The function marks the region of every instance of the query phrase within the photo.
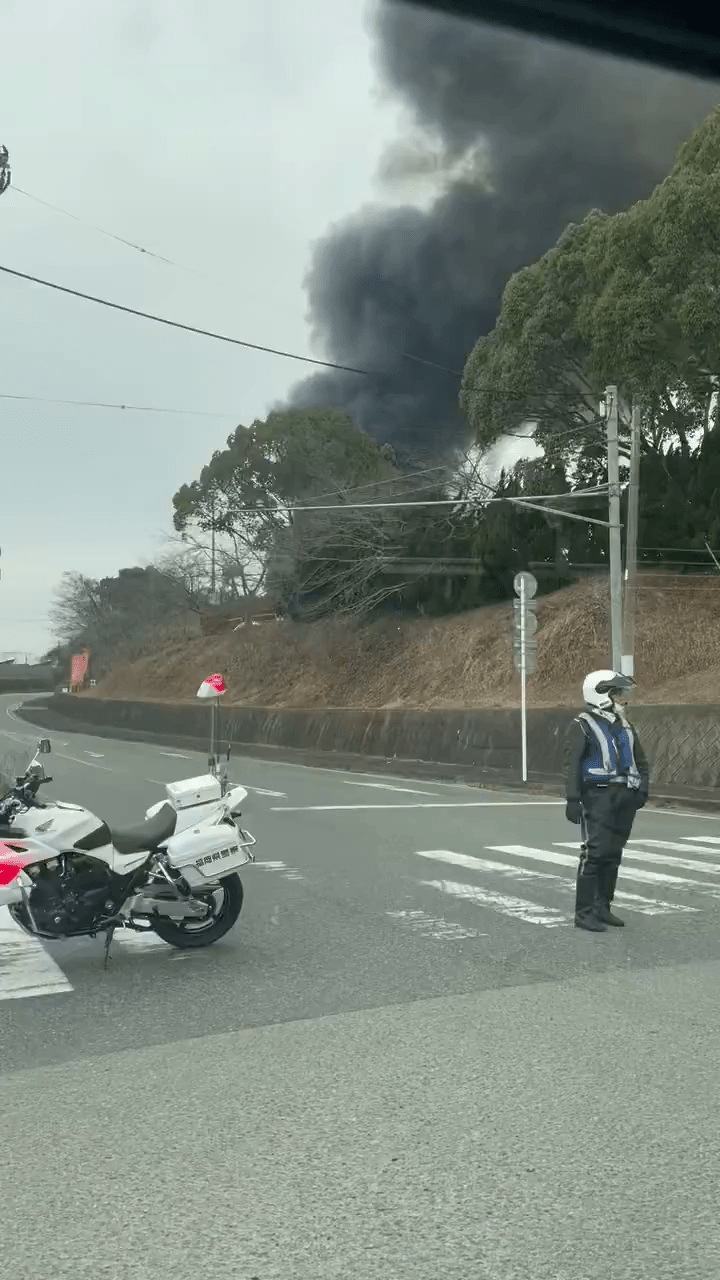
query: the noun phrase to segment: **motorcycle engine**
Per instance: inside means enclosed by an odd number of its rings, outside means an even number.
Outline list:
[[[67,858],[62,871],[59,862],[41,864],[25,869],[35,882],[29,896],[29,905],[38,930],[44,934],[65,935],[89,931],[100,918],[113,913],[112,874],[102,862],[81,855]]]

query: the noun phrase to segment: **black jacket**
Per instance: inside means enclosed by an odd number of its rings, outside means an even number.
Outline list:
[[[566,799],[580,800],[586,788],[582,776],[582,766],[586,755],[593,749],[580,720],[572,719],[565,734],[563,766]],[[641,783],[638,795],[639,804],[643,805],[648,798],[649,780],[649,768],[647,758],[639,740],[634,726],[630,724],[634,739],[634,753],[636,765],[641,778]],[[616,718],[610,729],[621,728],[620,718]]]

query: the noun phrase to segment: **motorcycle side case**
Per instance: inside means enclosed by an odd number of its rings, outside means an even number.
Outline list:
[[[224,823],[212,825],[205,824],[201,826],[184,830],[170,839],[166,845],[168,861],[173,868],[182,872],[191,885],[199,883],[198,875],[206,880],[215,880],[236,871],[240,867],[253,860],[250,849],[253,842],[250,836],[246,844],[237,829]]]

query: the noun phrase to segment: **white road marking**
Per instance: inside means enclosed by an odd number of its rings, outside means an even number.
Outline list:
[[[528,900],[483,889],[478,886],[445,880],[420,881],[423,886],[435,889],[441,892],[481,907],[486,907],[498,913],[523,922],[551,928],[569,925],[569,920],[557,909],[540,905]]]
[[[656,848],[683,854],[696,852],[706,855],[716,854],[717,850],[704,848],[701,844],[697,845],[690,844],[689,842],[679,843],[646,838],[647,839],[631,838],[628,842],[628,848],[637,844],[643,847]]]
[[[644,871],[628,866],[623,862],[620,873],[622,878],[645,882],[671,885],[680,888],[690,888],[698,890],[710,890],[715,897],[720,896],[720,886],[709,882],[699,881],[658,872]],[[579,854],[572,855],[520,845],[490,846],[491,851],[512,855],[532,860],[576,867]]]
[[[574,882],[567,877],[556,873],[526,868],[511,864],[499,863],[494,861],[445,850],[432,850],[430,851],[417,851],[417,856],[433,860],[461,866],[467,869],[498,874],[511,878],[542,880],[550,880],[555,882],[553,887],[574,893]],[[674,904],[623,891],[616,891],[616,899],[624,902],[629,910],[635,910],[643,914],[666,914],[674,912],[695,913],[698,908]]]
[[[161,751],[159,754],[162,756],[170,758],[189,759],[190,757],[179,752],[167,751]]]
[[[487,801],[459,802],[428,802],[393,804],[322,805],[292,806],[273,806],[271,811],[286,812],[332,811],[411,810],[416,809],[503,807],[557,806],[565,806],[565,801],[505,801],[501,802]]]
[[[247,786],[246,789],[253,794],[275,798],[286,798],[286,793],[279,792],[265,789]]]
[[[702,820],[715,821],[720,821],[720,814],[709,814],[696,811],[686,811],[678,809],[657,807],[649,805],[647,811],[652,813],[653,816],[664,817],[681,818],[696,821]]]
[[[636,910],[641,913],[647,915],[678,913],[698,913],[700,909],[684,904],[675,904],[638,895],[626,891],[616,890],[615,901],[620,902],[630,910]]]
[[[428,796],[434,796],[438,794],[437,792],[428,791],[411,788],[397,786],[392,784],[377,782],[361,782],[344,779],[344,784],[356,787],[364,787],[404,793]]]
[[[101,765],[89,760],[85,760],[81,758],[70,755],[63,752],[56,752],[57,755],[64,759],[103,771],[108,772],[114,771],[109,767]]]
[[[283,878],[291,880],[304,880],[305,878],[296,868],[290,867],[280,861],[256,860],[255,866],[264,867],[270,870],[279,872]]]
[[[91,751],[85,750],[85,754],[99,759],[104,758],[104,753],[98,753]]]
[[[117,942],[123,949],[127,947],[137,951],[155,950],[162,948],[169,949],[167,944],[152,930],[137,931],[128,929],[117,930],[112,942],[113,948]]]
[[[464,927],[457,923],[440,918],[435,918],[420,910],[397,910],[384,913],[390,918],[397,919],[409,924],[412,929],[425,936],[429,936],[437,940],[459,940],[489,935],[474,929]]]
[[[24,933],[11,918],[6,906],[0,909],[0,1000],[18,999],[67,993],[73,989],[60,968],[44,948],[41,941],[33,938]]]
[[[627,846],[623,854],[623,865],[629,860],[674,866],[679,869],[704,872],[708,874],[720,876],[720,864],[683,858],[666,854],[643,851]],[[554,846],[579,850],[577,844],[571,843],[554,842]],[[711,854],[708,849],[705,854]],[[689,848],[688,852],[695,851]]]
[[[461,866],[466,869],[506,876],[519,879],[550,879],[561,882],[564,878],[558,874],[495,861],[446,850],[430,850],[428,851],[417,851],[417,856],[431,860]]]
[[[702,836],[694,836],[690,837],[681,837],[682,840],[686,840],[690,842],[696,841],[705,844],[720,845],[720,837]]]

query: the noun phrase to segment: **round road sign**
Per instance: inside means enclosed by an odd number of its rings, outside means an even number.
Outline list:
[[[522,571],[517,573],[514,579],[514,589],[517,595],[520,596],[524,585],[524,590],[525,598],[529,599],[535,596],[537,589],[537,581],[533,574],[527,571]]]

